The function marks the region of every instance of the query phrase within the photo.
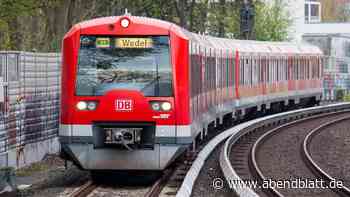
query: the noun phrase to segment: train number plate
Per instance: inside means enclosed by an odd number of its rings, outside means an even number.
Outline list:
[[[116,111],[132,111],[133,109],[133,101],[129,99],[117,99],[115,103]]]

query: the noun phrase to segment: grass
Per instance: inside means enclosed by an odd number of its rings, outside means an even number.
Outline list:
[[[350,94],[348,94],[344,96],[343,99],[344,101],[349,102],[350,102]]]
[[[36,162],[38,163],[34,163],[29,166],[21,168],[16,170],[16,176],[22,177],[27,176],[29,176],[33,174],[34,173],[42,171],[45,171],[49,169],[49,167],[48,165],[41,162]]]

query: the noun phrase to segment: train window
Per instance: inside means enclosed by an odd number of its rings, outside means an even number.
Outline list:
[[[252,84],[255,85],[256,83],[256,56],[254,56],[252,62],[253,62],[252,73]]]
[[[216,69],[216,89],[220,88],[219,87],[220,81],[219,82],[220,78],[219,65],[219,59],[220,61],[218,54],[219,56],[219,52],[216,50],[215,56],[216,58],[216,65],[215,63],[216,67],[215,65]]]
[[[306,56],[305,61],[305,62],[307,73],[307,79],[311,79],[312,77],[310,75],[311,71],[310,73],[310,65],[308,64],[308,60]]]
[[[262,62],[262,70],[261,77],[262,75],[262,80],[265,84],[267,81],[267,70],[266,61],[266,57],[263,57]]]
[[[271,81],[271,61],[270,57],[268,57],[267,62],[267,83],[269,84]]]
[[[256,78],[256,84],[259,84],[260,82],[260,71],[259,73],[260,67],[259,62],[260,56],[258,56],[260,55],[256,56],[255,60],[256,70],[255,74]]]
[[[325,59],[321,57],[319,57],[320,59],[320,64],[318,66],[319,71],[318,74],[318,78],[321,78],[322,76],[323,68],[325,67],[323,67],[325,63]]]
[[[283,62],[283,57],[280,57],[279,60],[279,80],[282,81],[283,81],[283,73],[284,69]]]
[[[307,64],[307,57],[304,57],[304,61],[305,71],[305,79],[309,79],[309,68]]]
[[[269,78],[268,82],[271,83],[273,79],[273,71],[272,73],[273,67],[273,61],[272,57],[269,57]]]
[[[259,59],[260,61],[260,56],[257,56],[256,59],[256,71],[255,76],[256,74],[256,81],[257,79],[256,83],[259,84],[260,82],[260,64]]]
[[[248,72],[249,82],[248,81],[250,87],[252,84],[252,76],[253,62],[252,56],[250,56],[249,61],[249,68]]]
[[[283,60],[285,60],[283,58],[285,57],[281,56],[280,59],[279,63],[280,61],[280,81],[284,81],[284,64]]]
[[[295,67],[295,80],[298,80],[298,59],[296,56],[294,61]]]
[[[262,78],[264,79],[262,79],[265,84],[267,81],[267,60],[266,56],[264,57],[263,58],[262,64],[263,68],[262,66],[263,69],[262,74]]]
[[[282,69],[281,65],[282,67],[281,62],[281,57],[279,57],[277,63],[278,67],[277,65],[278,69],[278,77],[277,75],[278,81],[281,81],[281,73]]]
[[[296,63],[294,55],[292,58],[291,56],[291,65],[292,69],[291,67],[292,71],[292,75],[291,76],[292,80],[296,80]]]
[[[284,81],[285,80],[284,76],[285,70],[284,60],[284,56],[282,56],[281,59],[281,81]]]
[[[251,86],[252,84],[252,65],[253,67],[252,62],[253,64],[252,60],[252,56],[250,56],[248,62],[248,74],[247,72],[248,80],[248,85]]]
[[[295,65],[295,80],[298,80],[299,76],[298,73],[299,75],[298,69],[299,71],[298,66],[299,66],[298,61],[298,57],[295,57],[295,63],[294,61]]]
[[[249,67],[248,69],[249,63],[249,55],[247,58],[246,56],[244,70],[245,70],[244,75],[245,81],[245,85],[248,85],[249,80],[248,71]]]
[[[260,84],[260,79],[261,81],[260,76],[261,67],[260,62],[260,55],[259,55],[256,60],[256,65],[257,69],[256,72],[257,79],[256,77],[257,81],[257,84]]]
[[[249,57],[246,57],[245,60],[244,69],[243,67],[244,71],[244,77],[245,81],[244,79],[244,85],[247,85],[248,83],[248,77],[247,73],[248,69]]]
[[[272,57],[271,62],[271,69],[270,71],[271,75],[271,82],[270,80],[271,84],[274,82],[275,78],[275,61],[274,57]]]
[[[239,67],[239,75],[240,77],[239,82],[240,84],[238,85],[243,85],[244,78],[243,77],[243,71],[244,57],[241,57],[239,63],[240,64]]]
[[[295,62],[294,60],[295,66],[295,80],[298,80],[299,74],[298,76],[299,73],[298,72],[299,68],[298,70],[299,65],[298,62],[298,57],[295,57]]]
[[[312,78],[311,74],[311,70],[309,69],[311,69],[309,59],[307,56],[306,61],[307,71],[307,75],[308,79],[311,79]]]
[[[231,74],[230,69],[231,71],[230,64],[230,56],[229,51],[226,50],[226,57],[225,55],[226,59],[225,61],[226,63],[226,91],[228,96],[229,94],[229,89],[231,81],[230,82],[231,76],[230,78]]]
[[[304,64],[306,72],[305,77],[307,79],[309,79],[309,68],[307,62],[307,57],[305,57],[304,60]]]
[[[311,78],[314,79],[315,77],[315,73],[316,75],[315,70],[316,65],[311,62],[310,64],[311,68],[311,74],[312,74]]]
[[[235,51],[232,51],[232,85],[235,86],[236,84],[235,85],[236,81],[235,81],[236,79],[236,68],[235,70],[236,66],[236,62]]]
[[[221,52],[221,57],[220,55],[221,61],[221,65],[220,63],[221,71],[221,88],[224,88],[224,81],[225,83],[224,72],[225,72],[224,67],[225,62],[224,61],[224,54],[222,50]]]
[[[274,66],[275,67],[274,70],[275,77],[274,82],[278,81],[278,57],[275,57]]]
[[[288,80],[288,56],[286,56],[284,60],[285,68],[285,80]]]
[[[80,41],[80,48],[78,64],[76,94],[80,96],[87,96],[102,95],[111,90],[116,89],[124,89],[137,90],[141,92],[146,96],[173,96],[172,83],[172,72],[169,53],[169,36],[152,36],[132,37],[128,38],[124,37],[92,36],[81,36]]]
[[[274,59],[272,56],[270,63],[270,67],[271,65],[270,70],[270,84],[272,84],[274,80]]]
[[[277,60],[277,68],[278,72],[277,75],[277,80],[280,81],[281,79],[281,69],[282,71],[281,62],[281,57],[279,56]]]
[[[261,82],[263,82],[264,83],[266,79],[265,73],[266,71],[265,61],[265,57],[261,57],[260,63],[261,67]]]
[[[282,81],[285,81],[285,74],[286,70],[285,65],[285,57],[283,56],[282,55],[281,64],[282,67],[281,74]]]
[[[271,82],[272,84],[275,80],[275,70],[276,72],[275,65],[275,59],[273,56],[272,60],[272,64],[271,75],[272,77]]]
[[[269,66],[270,68],[269,63],[269,57],[266,57],[265,62],[265,66],[266,80],[265,80],[267,84],[268,84],[270,80],[269,79],[269,69],[270,71]]]
[[[297,70],[296,59],[297,58],[293,57],[292,62],[293,72],[293,76],[292,76],[294,81],[295,80],[298,78],[296,78],[297,74]]]
[[[322,60],[321,56],[320,58],[319,56],[318,59],[319,61],[317,67],[318,69],[317,72],[318,70],[317,77],[318,78],[322,77],[321,76]]]
[[[282,81],[283,81],[287,80],[285,79],[286,67],[285,62],[285,58],[283,55],[281,61],[282,69],[281,73]]]
[[[304,77],[305,73],[303,61],[303,57],[300,58],[300,63],[301,73],[300,73],[301,75],[301,79],[304,80],[305,78]]]
[[[318,74],[318,58],[319,57],[315,56],[315,77],[313,78],[317,78]]]
[[[276,66],[277,68],[276,63],[276,57],[274,57],[273,62],[273,73],[274,79],[273,77],[273,82],[275,82],[277,77],[277,70]]]
[[[270,76],[271,78],[270,73],[270,69],[271,71],[270,66],[270,57],[267,57],[266,62],[266,72],[267,76],[266,80],[267,78],[266,83],[269,84],[270,82]]]
[[[226,86],[226,54],[223,50],[222,55],[222,87],[225,88]]]
[[[206,59],[206,48],[204,48],[204,51],[202,55],[203,55],[203,59],[204,73],[204,92],[207,92],[208,90],[208,67]]]
[[[245,85],[246,77],[245,72],[246,68],[245,67],[246,63],[246,59],[245,56],[243,60],[242,58],[243,65],[242,66],[242,75],[243,85]]]
[[[274,58],[270,57],[269,62],[269,82],[270,84],[273,80],[273,59]]]

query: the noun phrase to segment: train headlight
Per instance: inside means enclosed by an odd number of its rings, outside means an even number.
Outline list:
[[[79,101],[76,105],[76,107],[77,109],[82,111],[85,110],[89,110],[91,111],[96,109],[97,107],[97,102],[95,101]]]
[[[78,110],[86,110],[87,108],[87,102],[83,101],[79,101],[76,106]]]
[[[164,111],[168,111],[171,110],[171,104],[168,102],[163,102],[161,105],[161,109]]]
[[[130,22],[128,19],[125,18],[120,21],[122,22],[120,22],[122,27],[127,28],[129,26]]]
[[[97,103],[95,102],[88,102],[87,105],[87,109],[90,110],[95,110],[97,106]]]
[[[151,106],[154,111],[159,111],[161,108],[161,104],[158,102],[153,102],[152,101]]]
[[[170,111],[172,108],[171,103],[166,101],[162,102],[164,101],[151,101],[150,103],[152,110],[157,111]]]

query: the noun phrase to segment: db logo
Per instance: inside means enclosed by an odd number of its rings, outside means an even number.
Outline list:
[[[116,106],[116,111],[132,111],[133,109],[133,101],[128,99],[124,99],[122,100],[116,100],[115,104]]]

